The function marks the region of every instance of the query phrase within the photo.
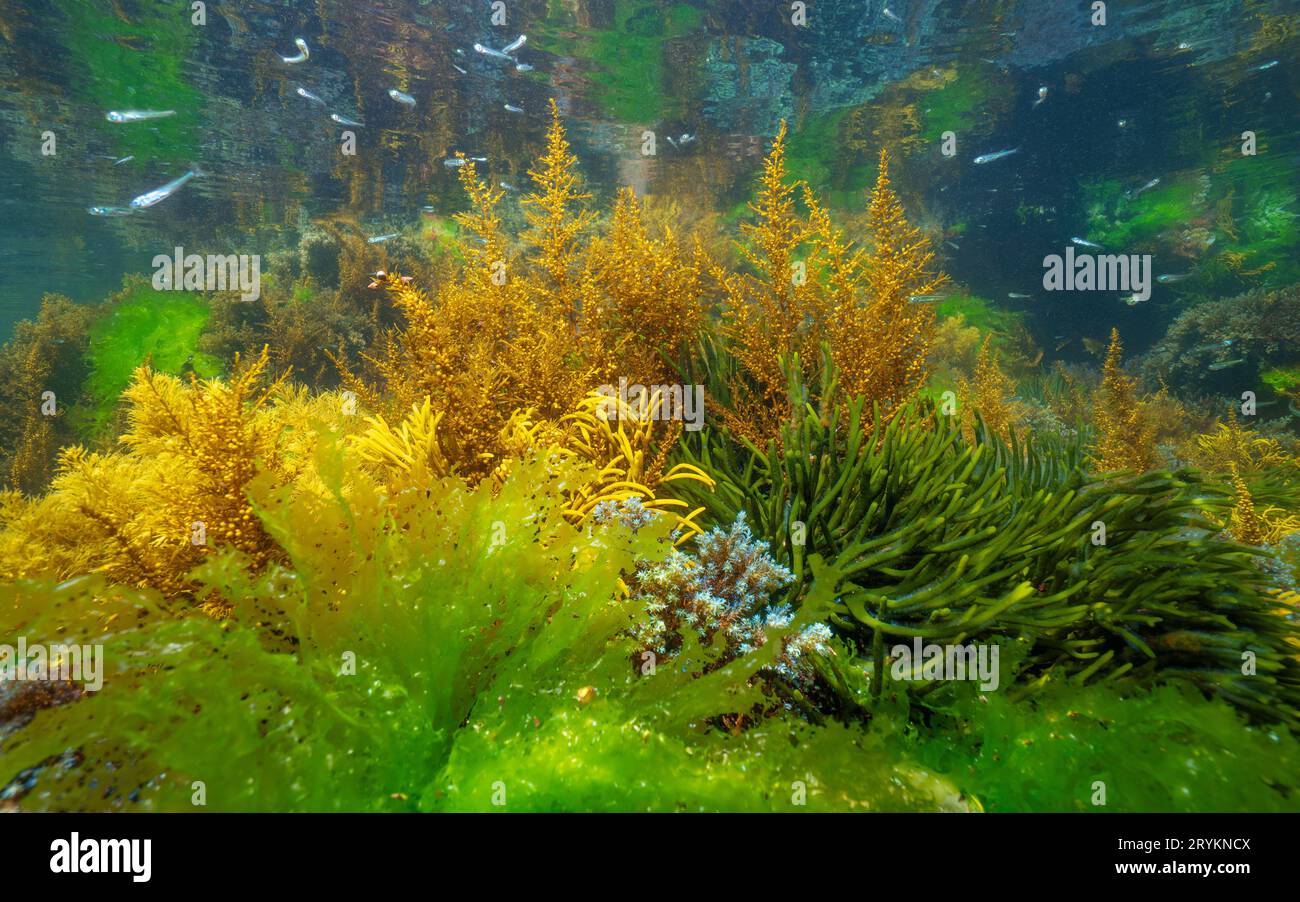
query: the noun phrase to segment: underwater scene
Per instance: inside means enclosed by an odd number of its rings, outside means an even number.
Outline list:
[[[1300,3],[1281,0],[212,0],[0,0],[0,812],[1299,812],[1300,797]]]

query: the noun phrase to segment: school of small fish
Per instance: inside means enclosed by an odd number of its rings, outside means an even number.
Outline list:
[[[127,216],[154,206],[173,195],[192,179],[203,175],[196,167],[183,175],[157,188],[135,197],[127,207],[108,205],[92,205],[86,209],[91,216],[114,217]],[[473,50],[486,58],[510,62],[519,73],[533,72],[534,67],[519,60],[516,55],[527,45],[527,35],[521,34],[499,50],[475,42]],[[107,121],[117,124],[143,122],[171,117],[177,114],[175,110],[152,110],[126,109],[109,111],[104,115]],[[295,37],[293,42],[298,52],[293,55],[281,55],[280,60],[287,65],[296,65],[309,61],[311,54],[310,47],[303,37]],[[392,100],[409,108],[417,107],[416,97],[395,87],[386,91]],[[329,112],[329,119],[339,125],[351,128],[364,127],[364,122],[337,112]],[[312,103],[325,107],[330,106],[326,100],[306,87],[297,86],[294,94]],[[460,168],[470,161],[487,163],[486,157],[452,157],[443,161],[446,168]],[[507,102],[503,109],[514,114],[524,114],[523,107]],[[396,237],[399,232],[368,239],[370,243],[381,243]],[[469,74],[468,69],[453,63],[453,68],[464,76]],[[115,160],[115,166],[134,160],[134,155]],[[693,135],[682,135],[682,143],[695,139]],[[503,189],[516,190],[502,182]],[[463,56],[464,52],[457,48],[457,54]]]
[[[100,217],[124,217],[151,208],[174,195],[191,180],[204,174],[194,167],[180,176],[131,200],[128,206],[96,205],[86,208],[90,215]],[[480,43],[472,44],[472,52],[487,60],[511,64],[517,72],[532,72],[534,67],[519,60],[517,55],[527,44],[527,35],[522,34],[499,49]],[[176,110],[124,109],[105,113],[106,121],[117,124],[145,122],[177,116]],[[297,36],[293,42],[298,54],[280,56],[285,65],[297,65],[310,60],[311,50],[305,39]],[[973,164],[982,166],[1020,153],[1020,146],[981,154],[972,159]],[[418,105],[414,95],[393,86],[386,91],[392,101],[412,109]],[[488,158],[457,155],[442,160],[447,169],[459,169],[469,162],[486,163]],[[693,133],[666,136],[668,145],[680,150],[697,140]],[[364,127],[364,122],[336,112],[329,112],[329,120],[344,127]],[[1161,184],[1158,176],[1124,194],[1132,201]],[[297,96],[322,107],[331,105],[324,99],[301,85],[294,90]],[[1191,277],[1194,273],[1165,273],[1155,279],[1160,284],[1175,284]],[[1101,244],[1074,235],[1069,241],[1078,247],[1101,251],[1105,249]],[[1222,350],[1232,345],[1231,339],[1198,346],[1193,352]],[[1212,362],[1208,368],[1217,371],[1240,365],[1244,358]],[[1040,85],[1031,108],[1037,108],[1049,99],[1048,85]],[[942,295],[910,295],[910,303],[930,303],[942,300]],[[905,21],[885,4],[880,11],[884,18],[902,25]],[[367,238],[369,244],[384,243],[401,235],[396,232]],[[526,113],[521,105],[507,101],[502,107],[506,112],[518,115]],[[1119,298],[1127,306],[1137,306],[1142,300],[1136,292]],[[1253,71],[1265,71],[1280,65],[1275,58],[1253,67]],[[1033,296],[1019,292],[1008,292],[1007,297],[1014,300],[1029,300]],[[467,68],[452,62],[452,68],[462,75],[470,75]],[[513,185],[501,180],[500,189],[508,191],[517,190]],[[1216,236],[1210,234],[1204,243],[1206,250],[1213,245]],[[114,166],[134,160],[134,155],[115,160]],[[1117,126],[1122,129],[1128,126],[1128,118],[1120,118]],[[1073,339],[1065,338],[1058,346],[1058,351]],[[948,240],[947,245],[956,251],[961,248]],[[1183,42],[1178,49],[1187,51],[1191,46]],[[458,48],[455,53],[464,59],[466,52]],[[998,188],[987,188],[988,193],[996,193]]]

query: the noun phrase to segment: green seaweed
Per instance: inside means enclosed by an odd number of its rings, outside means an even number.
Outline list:
[[[1260,378],[1275,391],[1284,393],[1292,391],[1300,386],[1300,365],[1293,366],[1281,366],[1269,368],[1260,373]]]
[[[1276,242],[1280,244],[1295,243],[1298,216],[1294,209],[1297,202],[1295,194],[1280,190],[1260,190],[1249,202],[1250,211],[1243,226],[1244,234],[1254,242]]]
[[[1222,172],[1214,173],[1213,196],[1217,211],[1216,230],[1220,258],[1235,258],[1220,281],[1229,282],[1231,277],[1248,278],[1247,285],[1280,286],[1300,281],[1300,268],[1296,251],[1300,249],[1300,202],[1297,198],[1291,162],[1284,154],[1270,153],[1266,149],[1253,156],[1233,155]]]
[[[991,96],[992,88],[989,82],[977,74],[975,69],[967,67],[958,67],[956,77],[941,87],[925,93],[919,102],[922,106],[922,136],[927,144],[937,146],[944,131],[952,131],[959,135],[967,135],[973,133],[981,123],[981,110]]]
[[[855,726],[813,727],[788,719],[733,737],[710,727],[716,714],[748,710],[765,699],[755,674],[774,660],[781,638],[700,678],[697,666],[716,654],[687,637],[678,665],[647,669],[626,634],[638,612],[617,598],[617,578],[635,562],[665,555],[667,523],[577,530],[563,518],[559,485],[574,472],[547,473],[542,461],[522,466],[498,493],[445,481],[418,498],[388,499],[363,488],[340,449],[323,445],[319,465],[330,490],[322,494],[256,487],[261,517],[288,552],[293,568],[253,577],[231,556],[213,558],[198,575],[234,606],[228,623],[181,615],[145,592],[107,592],[99,576],[57,584],[26,582],[0,587],[7,627],[37,642],[74,637],[103,645],[108,666],[103,690],[72,704],[43,711],[0,746],[6,776],[35,767],[13,798],[25,810],[193,810],[196,780],[213,810],[477,811],[582,810],[793,810],[803,782],[810,810],[936,810],[958,791]],[[77,749],[75,764],[57,763],[69,748]]]
[[[699,29],[704,14],[688,3],[675,3],[665,6],[645,0],[617,0],[614,7],[614,23],[610,29],[581,34],[567,30],[572,19],[568,11],[551,6],[549,23],[537,31],[536,44],[544,51],[587,60],[600,71],[593,84],[593,98],[606,116],[624,122],[647,124],[678,114],[682,103],[679,95],[665,91],[666,70],[664,55],[666,43],[693,33]]]
[[[807,117],[794,128],[787,141],[786,156],[787,171],[792,178],[803,181],[814,187],[821,188],[830,183],[839,153],[839,129],[848,110],[842,109]]]
[[[446,254],[458,262],[463,262],[464,256],[462,244],[462,230],[459,223],[453,217],[429,216],[424,219],[420,234],[421,240],[427,243],[435,254]]]
[[[1187,686],[1165,685],[1150,691],[1117,692],[1113,685],[1082,687],[1057,681],[1030,700],[1016,701],[1006,693],[965,691],[938,711],[933,732],[916,735],[917,762],[942,774],[978,799],[987,811],[1088,812],[1280,812],[1300,809],[1300,743],[1286,730],[1247,725],[1231,706],[1220,700],[1205,700]]]
[[[291,567],[252,577],[234,556],[214,557],[198,574],[235,607],[226,623],[186,615],[144,591],[107,587],[100,575],[55,583],[25,581],[0,587],[7,628],[40,643],[77,641],[102,645],[107,663],[103,689],[72,703],[37,711],[30,723],[0,738],[0,755],[7,802],[26,811],[572,811],[1297,810],[1297,745],[1289,734],[1245,725],[1229,705],[1169,686],[1148,691],[1050,681],[1028,701],[952,683],[929,697],[927,719],[909,717],[907,697],[873,703],[871,722],[807,721],[782,712],[738,733],[718,730],[715,716],[766,700],[755,675],[772,663],[781,638],[699,677],[716,652],[688,636],[679,657],[649,668],[626,636],[639,612],[617,597],[617,578],[636,561],[662,558],[667,525],[597,527],[589,534],[564,522],[557,487],[572,471],[548,472],[539,461],[522,466],[498,493],[445,482],[414,498],[385,499],[365,491],[337,446],[321,446],[319,463],[329,491],[322,494],[253,486],[262,519],[288,550]],[[834,579],[813,585],[791,630],[833,606]],[[852,684],[852,661],[827,657],[825,670]],[[1009,645],[1004,670],[1015,669],[1020,653]],[[1105,805],[1096,805],[1098,779],[1106,784]]]
[[[1210,296],[1236,292],[1252,285],[1276,286],[1294,283],[1300,276],[1295,251],[1300,245],[1300,209],[1286,161],[1279,154],[1231,157],[1225,169],[1197,180],[1183,179],[1156,186],[1135,196],[1117,180],[1095,180],[1081,186],[1089,226],[1086,237],[1114,250],[1151,248],[1162,242],[1174,245],[1182,242],[1184,232],[1199,234],[1190,248],[1203,256],[1195,281],[1182,287],[1195,286],[1196,292]]]
[[[1160,185],[1132,197],[1125,193],[1119,183],[1113,180],[1104,180],[1087,186],[1089,230],[1085,237],[1117,252],[1149,246],[1169,230],[1186,225],[1198,217],[1197,184],[1182,182]]]
[[[1039,680],[1055,673],[1077,679],[1183,679],[1263,719],[1300,724],[1300,664],[1294,655],[1297,625],[1279,615],[1252,549],[1222,539],[1208,512],[1223,520],[1230,500],[1224,490],[1189,472],[1099,476],[1086,470],[1082,442],[1036,437],[1006,445],[983,432],[972,442],[956,421],[922,400],[894,413],[886,426],[879,410],[866,420],[861,399],[840,407],[833,399],[819,410],[805,403],[802,416],[765,450],[735,442],[723,432],[706,430],[684,448],[681,458],[716,476],[716,492],[685,485],[681,497],[724,522],[744,509],[757,535],[770,541],[775,557],[806,581],[814,575],[840,582],[833,622],[871,654],[867,667],[880,674],[885,644],[917,637],[939,643],[1005,637],[1032,643],[1031,665]],[[1258,659],[1258,675],[1242,673],[1243,653]],[[834,399],[833,377],[827,376],[817,397]],[[809,566],[818,555],[828,563],[822,575]],[[1098,522],[1105,525],[1105,544],[1095,542]],[[791,398],[809,396],[795,384]]]
[[[191,367],[198,376],[206,378],[219,374],[223,368],[218,360],[197,350],[198,341],[209,319],[210,309],[205,299],[196,293],[156,290],[142,279],[127,279],[122,292],[110,299],[102,316],[90,329],[89,372],[84,392],[91,406],[75,412],[77,433],[89,437],[99,434],[111,419],[121,393],[127,386],[135,369],[147,360],[159,372],[178,374]]]
[[[1223,252],[1243,255],[1241,268],[1263,277],[1258,281],[1265,286],[1291,284],[1300,278],[1300,263],[1296,262],[1296,251],[1300,249],[1300,204],[1294,191],[1283,187],[1251,187],[1243,200],[1244,213],[1238,220],[1237,236],[1226,241]]]
[[[861,209],[867,188],[874,183],[878,170],[878,159],[870,153],[864,161],[845,150],[842,132],[845,118],[853,109],[842,109],[808,116],[792,129],[787,145],[787,168],[790,175],[816,189],[830,206],[839,209]]]
[[[66,23],[55,30],[69,56],[84,71],[71,81],[71,91],[96,110],[96,124],[111,138],[118,153],[182,163],[198,157],[197,111],[203,108],[203,95],[185,77],[186,56],[195,45],[199,29],[191,24],[188,4],[176,6],[137,4],[133,19],[125,19],[117,5],[101,0],[56,0]],[[108,111],[125,109],[175,110],[176,116],[141,123],[109,124],[103,117]]]
[[[958,315],[964,317],[966,323],[976,327],[983,333],[993,332],[1005,335],[1011,334],[1020,324],[1023,319],[1022,315],[998,307],[995,302],[963,291],[944,297],[936,306],[936,314],[942,318]]]

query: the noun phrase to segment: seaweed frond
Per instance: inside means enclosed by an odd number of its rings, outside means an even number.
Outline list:
[[[795,411],[789,394],[786,367],[798,359],[801,384],[818,386],[823,362],[822,348],[827,345],[842,396],[821,400],[838,403],[858,395],[870,399],[867,426],[877,410],[887,419],[921,388],[935,334],[935,312],[928,300],[947,278],[930,270],[934,256],[926,236],[908,222],[900,200],[890,185],[888,151],[881,149],[879,173],[865,214],[869,245],[859,248],[833,224],[828,211],[805,184],[787,182],[784,124],[766,161],[752,209],[758,222],[742,227],[750,242],[741,247],[752,274],[715,273],[724,290],[724,334],[737,365],[726,390],[730,403],[722,412],[726,427],[759,446],[779,437]],[[795,199],[801,187],[804,215]]]
[[[355,439],[356,447],[364,460],[400,474],[403,480],[412,485],[427,485],[430,481],[452,475],[453,467],[444,455],[438,441],[437,428],[445,414],[432,412],[430,399],[426,398],[422,405],[412,405],[411,410],[396,430],[380,415],[365,418],[369,428]]]
[[[663,394],[656,392],[636,405],[619,398],[595,392],[583,400],[575,411],[562,420],[570,428],[565,446],[577,457],[597,467],[595,478],[577,489],[566,510],[566,516],[579,523],[602,505],[636,499],[647,509],[689,509],[685,501],[658,496],[659,486],[681,481],[693,481],[711,489],[715,484],[711,476],[698,466],[681,462],[664,471],[662,458],[652,455],[654,428],[664,404]],[[684,514],[674,513],[673,517],[682,534],[678,542],[701,530],[694,519],[703,509],[697,508]]]
[[[1237,541],[1253,545],[1268,545],[1276,543],[1289,534],[1300,531],[1300,516],[1289,514],[1273,506],[1258,510],[1250,490],[1234,464],[1231,479],[1235,492],[1235,502],[1229,518],[1228,531]]]
[[[943,274],[930,271],[935,256],[925,235],[908,222],[901,202],[889,183],[889,153],[882,147],[877,178],[867,212],[866,226],[872,245],[864,267],[865,299],[852,294],[837,301],[831,338],[832,356],[839,384],[847,397],[864,397],[879,407],[888,418],[914,395],[926,378],[926,365],[935,334],[935,313],[932,304],[915,300],[930,296],[948,281]]]
[[[1189,456],[1195,464],[1208,471],[1226,475],[1235,470],[1247,474],[1259,474],[1269,470],[1300,477],[1300,459],[1288,451],[1277,438],[1261,435],[1258,431],[1241,425],[1233,405],[1226,419],[1216,422],[1212,431],[1196,436],[1194,444],[1189,450]]]
[[[556,102],[552,97],[550,104],[551,121],[548,127],[546,150],[529,175],[536,189],[522,198],[528,229],[523,236],[524,241],[538,250],[534,262],[544,276],[534,288],[540,297],[540,306],[554,321],[567,323],[576,332],[578,323],[577,286],[574,279],[574,269],[580,253],[580,239],[596,219],[594,214],[578,207],[591,196],[582,189],[575,156],[567,139]]]
[[[1113,328],[1103,368],[1101,387],[1094,401],[1094,418],[1096,429],[1096,443],[1091,450],[1098,472],[1125,471],[1146,471],[1157,464],[1154,428],[1145,416],[1142,403],[1137,397],[1136,380],[1125,375],[1121,369],[1122,347],[1118,329]]]
[[[1082,681],[1157,676],[1188,679],[1265,719],[1300,723],[1300,668],[1290,651],[1296,625],[1274,614],[1267,576],[1244,546],[1219,536],[1229,503],[1192,472],[1095,473],[1086,468],[1082,442],[1032,435],[1003,442],[990,430],[969,441],[957,421],[918,398],[887,421],[878,416],[864,434],[865,399],[858,398],[845,411],[805,409],[784,434],[782,445],[759,449],[718,431],[685,444],[681,459],[707,469],[718,484],[709,494],[683,483],[677,494],[703,507],[714,522],[728,522],[744,509],[757,536],[770,542],[774,556],[808,585],[820,559],[836,584],[834,626],[870,651],[869,671],[881,675],[886,643],[915,638],[938,643],[1019,640],[1028,650],[1026,692],[1046,673],[1058,672]],[[1267,681],[1242,675],[1241,650],[1256,652]]]
[[[996,351],[991,346],[992,334],[988,334],[984,339],[979,351],[971,383],[963,379],[959,381],[960,396],[967,401],[962,407],[963,423],[968,435],[973,437],[975,433],[974,414],[978,413],[983,425],[1004,441],[1010,439],[1019,411],[1019,405],[1012,399],[1016,385],[999,367]]]

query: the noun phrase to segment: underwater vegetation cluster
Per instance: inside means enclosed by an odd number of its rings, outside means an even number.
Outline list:
[[[0,353],[4,493],[0,500],[0,628],[32,644],[103,648],[102,689],[56,680],[0,683],[0,805],[7,810],[534,811],[1091,811],[1104,781],[1107,810],[1300,810],[1300,635],[1296,624],[1300,457],[1286,425],[1170,387],[1190,347],[1230,341],[1272,368],[1278,402],[1295,404],[1284,338],[1262,322],[1294,306],[1296,286],[1251,293],[1232,307],[1196,306],[1130,374],[1116,328],[1097,369],[1060,366],[1046,373],[986,305],[946,290],[929,236],[910,221],[882,146],[862,215],[845,227],[813,187],[790,173],[785,125],[771,144],[731,262],[712,252],[708,237],[661,227],[630,188],[605,211],[593,204],[555,103],[518,220],[473,160],[457,156],[466,205],[436,242],[369,245],[338,221],[311,230],[273,264],[262,298],[244,304],[218,292],[153,292],[138,278],[97,308],[50,296]],[[980,649],[980,680],[953,679],[908,654],[913,645]],[[615,82],[606,102],[627,103]]]

